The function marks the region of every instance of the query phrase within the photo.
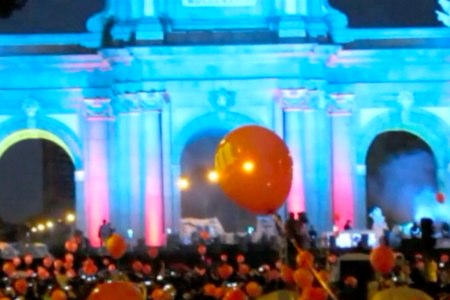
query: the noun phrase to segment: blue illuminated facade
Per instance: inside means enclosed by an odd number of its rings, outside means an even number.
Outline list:
[[[72,158],[76,167],[77,223],[93,241],[97,241],[97,231],[102,219],[112,219],[121,233],[132,227],[137,237],[145,237],[147,244],[162,245],[167,227],[177,232],[181,216],[180,191],[177,185],[181,172],[180,162],[183,149],[192,137],[211,127],[219,127],[227,131],[246,124],[258,124],[268,127],[283,137],[291,150],[295,165],[294,184],[284,211],[305,211],[320,230],[330,230],[338,214],[340,222],[353,219],[356,227],[366,227],[366,156],[370,145],[378,134],[391,130],[405,130],[423,138],[435,155],[440,190],[448,195],[450,179],[450,28],[368,29],[348,29],[345,15],[331,8],[326,1],[288,0],[108,0],[105,9],[87,22],[87,33],[78,34],[0,35],[0,140],[0,154],[15,142],[28,138],[46,138],[62,146]],[[438,209],[450,209],[446,203]]]

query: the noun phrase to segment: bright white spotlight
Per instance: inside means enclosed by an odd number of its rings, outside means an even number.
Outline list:
[[[52,221],[48,221],[46,224],[46,226],[49,230],[50,229],[54,227],[54,223]]]
[[[245,161],[242,166],[244,172],[249,173],[253,172],[254,168],[254,163],[251,161]]]
[[[71,213],[68,213],[66,216],[66,221],[69,223],[71,223],[75,221],[75,215]]]
[[[43,224],[38,224],[37,226],[37,230],[42,232],[43,231],[45,230],[45,225]]]
[[[216,171],[213,170],[208,172],[208,180],[211,182],[217,182],[219,179],[219,175],[217,171]]]
[[[36,233],[37,232],[37,228],[36,227],[32,227],[31,230],[31,232]]]
[[[189,188],[190,187],[190,183],[188,179],[185,177],[181,177],[180,179],[179,177],[178,185],[181,190],[185,190]]]

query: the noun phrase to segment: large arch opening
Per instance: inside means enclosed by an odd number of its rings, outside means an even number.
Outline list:
[[[255,227],[256,221],[256,217],[234,203],[224,194],[219,185],[215,182],[211,182],[211,178],[208,178],[208,173],[214,168],[214,157],[216,148],[219,143],[227,133],[227,130],[217,128],[203,131],[193,136],[187,143],[182,153],[181,164],[181,172],[182,176],[189,180],[189,188],[181,191],[181,212],[182,218],[212,218],[217,217],[226,232],[246,232],[249,226]]]
[[[434,219],[440,219],[439,211],[443,209],[436,200],[435,195],[438,189],[437,169],[435,156],[429,145],[417,135],[404,131],[389,131],[378,134],[369,147],[366,158],[367,173],[366,182],[366,193],[367,209],[369,213],[375,207],[380,207],[390,225],[402,224],[413,221],[417,221],[424,217],[430,217]]]
[[[49,221],[53,223],[65,217],[67,213],[75,211],[75,199],[74,164],[72,159],[64,148],[49,139],[24,139],[13,144],[3,151],[0,160],[0,206],[0,223],[20,225],[35,226],[40,223],[45,224]],[[3,233],[10,236],[4,238],[10,240],[15,238],[11,236],[11,231]]]

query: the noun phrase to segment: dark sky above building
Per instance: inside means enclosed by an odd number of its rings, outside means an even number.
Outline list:
[[[11,18],[0,20],[0,33],[30,33],[53,32],[81,32],[86,31],[85,23],[88,18],[103,8],[105,0],[28,0],[26,7],[20,11],[15,12]],[[392,27],[443,26],[437,21],[435,10],[440,7],[436,0],[329,0],[332,5],[344,12],[349,16],[350,24],[353,27]]]

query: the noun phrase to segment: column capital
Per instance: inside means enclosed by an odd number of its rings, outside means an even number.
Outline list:
[[[114,115],[111,104],[111,98],[97,97],[99,98],[84,98],[84,103],[83,107],[86,118],[92,120],[103,120],[112,119]]]
[[[354,109],[355,99],[355,95],[352,93],[330,93],[332,94],[328,94],[329,99],[328,108],[328,112],[332,115],[350,114],[352,113]]]
[[[117,112],[128,113],[148,111],[158,111],[162,110],[165,104],[169,102],[169,97],[168,93],[164,90],[160,91],[140,91],[132,93],[121,93],[116,96],[114,106]]]
[[[326,106],[325,91],[318,89],[296,88],[289,88],[287,89],[277,89],[275,97],[277,102],[286,110],[312,110],[324,108]]]

